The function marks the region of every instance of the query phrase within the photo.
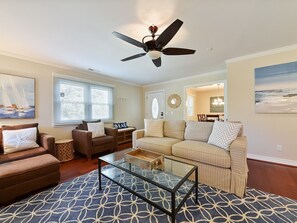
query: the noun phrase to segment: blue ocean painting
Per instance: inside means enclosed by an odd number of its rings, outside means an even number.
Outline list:
[[[258,68],[255,69],[255,113],[297,113],[297,62],[292,62],[290,63],[282,64],[264,67]]]

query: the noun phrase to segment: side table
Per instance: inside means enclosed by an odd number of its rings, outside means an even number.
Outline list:
[[[73,139],[61,139],[63,140],[58,140],[55,142],[56,146],[56,150],[57,158],[62,162],[70,161],[70,160],[74,159]]]

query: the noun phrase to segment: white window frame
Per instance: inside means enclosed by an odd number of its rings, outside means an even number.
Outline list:
[[[53,74],[53,115],[54,113],[53,124],[54,126],[65,125],[79,124],[83,120],[96,120],[100,119],[105,122],[113,122],[114,116],[114,86],[102,83],[79,78],[75,78],[67,75]],[[85,95],[84,101],[85,117],[81,119],[77,120],[68,120],[70,121],[61,120],[61,102],[59,99],[60,95],[59,94],[59,88],[61,83],[66,83],[75,85],[80,86],[84,88],[84,97]],[[91,90],[92,88],[100,89],[108,91],[108,97],[109,97],[107,105],[109,106],[109,118],[104,118],[99,117],[97,118],[92,118],[92,113]],[[98,104],[97,102],[93,104]]]

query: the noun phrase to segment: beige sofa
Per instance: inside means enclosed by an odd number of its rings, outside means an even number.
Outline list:
[[[171,158],[193,164],[198,166],[198,177],[199,182],[222,190],[243,197],[246,188],[248,172],[247,163],[247,142],[246,137],[241,136],[242,129],[239,133],[236,139],[230,145],[229,150],[223,149],[217,146],[207,143],[210,135],[211,135],[214,123],[210,122],[202,122],[190,121],[186,122],[182,120],[163,120],[163,138],[159,135],[156,137],[146,136],[144,129],[133,131],[133,148],[140,148],[162,153]]]

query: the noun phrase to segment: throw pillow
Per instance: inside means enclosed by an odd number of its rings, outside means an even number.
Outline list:
[[[238,134],[242,127],[242,124],[240,123],[224,122],[219,121],[215,121],[214,124],[212,132],[209,138],[208,143],[222,148],[228,150],[232,142],[237,138]]]
[[[144,135],[144,136],[159,137],[163,137],[163,120],[161,119],[144,119],[145,130]]]
[[[193,140],[198,141],[207,142],[212,131],[214,122],[203,122],[191,121],[187,121],[185,131],[185,140]]]
[[[106,136],[104,129],[104,123],[102,122],[99,122],[95,123],[87,123],[87,127],[88,131],[91,131],[92,133],[92,138],[101,137]]]
[[[165,137],[169,137],[178,139],[183,140],[184,138],[185,125],[185,121],[183,120],[167,120],[165,121],[164,122],[164,135]]]
[[[38,128],[34,127],[33,128],[29,128],[14,130],[3,130],[2,132],[3,136],[3,140],[4,154],[12,153],[15,152],[28,149],[39,147],[39,146],[36,142],[36,137],[37,129]]]
[[[39,134],[38,127],[38,123],[33,123],[31,124],[32,123],[28,124],[14,125],[2,125],[2,130],[16,130],[20,129],[31,128],[36,127],[37,129],[36,135],[37,139],[37,144],[39,144],[39,140],[38,136]],[[2,131],[0,131],[0,154],[4,153],[3,146],[2,135]]]
[[[84,120],[82,121],[83,127],[84,130],[88,130],[88,128],[87,124],[90,123],[96,123],[101,122],[100,118],[99,120],[91,121],[86,121]]]
[[[127,123],[128,122],[117,122],[113,124],[114,126],[114,128],[120,129],[124,128],[128,128]]]

